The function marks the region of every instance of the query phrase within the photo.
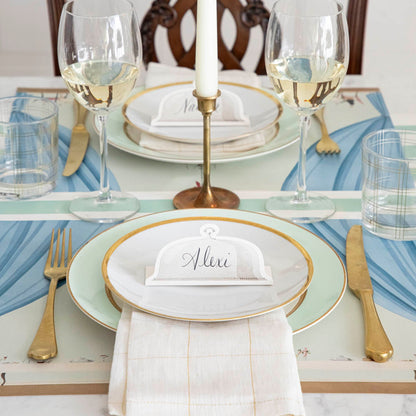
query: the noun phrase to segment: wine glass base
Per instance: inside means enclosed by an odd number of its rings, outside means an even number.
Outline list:
[[[88,196],[75,199],[71,202],[69,209],[72,214],[85,221],[97,223],[110,223],[119,222],[131,217],[139,210],[140,206],[139,201],[133,196],[127,193],[112,191],[110,193],[110,198],[102,198],[100,192],[89,193]]]
[[[266,201],[266,210],[273,215],[279,217],[288,219],[296,223],[309,223],[318,222],[326,219],[332,215],[335,211],[335,206],[332,200],[322,195],[312,192],[308,192],[308,197],[306,201],[299,201],[295,199],[293,195],[282,196],[278,196],[270,198]]]

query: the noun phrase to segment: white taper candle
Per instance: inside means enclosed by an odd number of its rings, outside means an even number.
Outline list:
[[[204,97],[209,97],[217,94],[218,86],[218,59],[217,36],[217,0],[197,0],[197,18],[196,41],[196,57],[195,61],[196,77],[196,91],[199,96]]]

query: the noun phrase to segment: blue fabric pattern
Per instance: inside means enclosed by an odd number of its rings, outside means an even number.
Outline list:
[[[43,271],[48,253],[52,229],[72,228],[73,254],[87,241],[95,235],[109,227],[109,225],[101,225],[76,221],[1,221],[0,226],[0,280],[0,315],[7,313],[30,303],[43,296],[48,292],[49,282],[43,275]],[[61,280],[60,285],[65,282]]]
[[[374,296],[376,303],[393,312],[409,319],[416,321],[416,250],[415,241],[400,242],[383,239],[376,236],[363,229],[363,236],[367,262],[374,289]],[[347,233],[352,225],[359,224],[360,220],[330,220],[322,223],[309,224],[305,227],[331,244],[345,263],[345,244]]]
[[[412,320],[416,321],[416,241],[391,241],[377,237],[363,229],[365,250],[370,274],[373,284],[375,301],[388,310]],[[381,93],[371,93],[366,96],[372,104],[379,111],[380,116],[363,122],[357,123],[335,131],[331,135],[341,148],[341,153],[336,156],[322,156],[316,153],[314,144],[308,149],[307,158],[307,184],[309,190],[361,190],[361,142],[364,136],[375,130],[393,128],[392,123]],[[347,232],[352,225],[361,222],[349,220],[329,220],[325,222],[307,225],[306,227],[330,243],[336,250],[345,262],[345,244]],[[283,183],[282,190],[294,190],[296,186],[296,177],[297,165]]]
[[[49,281],[42,275],[49,247],[51,233],[53,228],[72,228],[73,244],[73,254],[83,244],[95,235],[109,227],[109,225],[92,224],[80,221],[0,221],[0,315],[4,314],[28,304],[48,293]],[[99,180],[100,160],[98,155],[90,146],[87,151],[83,162],[77,172],[69,177],[63,177],[62,173],[67,157],[71,134],[71,130],[59,125],[59,157],[58,180],[55,192],[70,192],[74,191],[85,192],[99,190]],[[111,189],[118,190],[119,186],[114,176],[110,172],[110,183]],[[19,117],[19,113],[12,116]]]
[[[380,112],[380,116],[354,124],[345,127],[331,133],[331,137],[337,142],[341,150],[340,154],[328,156],[318,154],[315,150],[315,143],[307,149],[307,160],[306,164],[307,174],[306,182],[309,190],[361,190],[361,144],[363,137],[376,130],[393,128],[393,125],[381,94],[377,92],[368,94],[367,97],[376,109]],[[295,190],[297,177],[297,164],[292,170],[282,185],[282,190]]]
[[[100,161],[99,156],[93,148],[89,146],[85,155],[83,162],[78,170],[72,175],[68,177],[61,176],[65,165],[69,147],[71,135],[71,130],[63,126],[59,126],[59,156],[58,181],[54,192],[79,192],[96,191],[99,189],[100,169]],[[111,189],[116,190],[120,189],[116,179],[110,171],[109,179]]]

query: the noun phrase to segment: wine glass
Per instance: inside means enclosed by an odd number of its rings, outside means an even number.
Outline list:
[[[119,107],[124,103],[135,84],[141,63],[142,49],[137,17],[132,4],[126,0],[74,0],[65,4],[61,15],[58,38],[58,57],[61,74],[69,90],[77,101],[95,115],[100,137],[100,190],[72,201],[70,207],[72,213],[83,220],[102,223],[118,222],[131,216],[139,210],[139,201],[130,194],[110,190],[107,163],[107,147],[106,123],[109,112]]]
[[[278,196],[270,198],[266,203],[266,210],[274,215],[287,218],[299,223],[310,223],[326,219],[335,212],[335,206],[329,198],[314,192],[307,192],[305,164],[306,158],[306,142],[310,119],[314,112],[333,98],[341,85],[347,70],[349,54],[348,30],[342,4],[334,0],[279,0],[274,4],[270,17],[266,36],[265,61],[268,75],[279,98],[297,113],[300,119],[300,134],[297,188],[294,196]]]

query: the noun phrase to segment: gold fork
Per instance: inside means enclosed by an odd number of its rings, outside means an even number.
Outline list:
[[[316,146],[316,151],[320,154],[324,153],[325,154],[329,154],[340,153],[340,149],[337,143],[330,138],[324,119],[324,109],[322,108],[318,110],[314,114],[320,123],[322,136],[320,140]]]
[[[52,232],[49,251],[44,270],[44,275],[50,279],[49,291],[43,316],[37,332],[28,352],[28,357],[32,358],[38,361],[44,361],[57,355],[57,347],[54,320],[54,306],[55,294],[58,280],[66,277],[67,266],[65,264],[65,228],[62,234],[62,247],[60,251],[60,242],[61,230],[58,230],[54,260],[52,261],[55,229]],[[67,263],[68,264],[72,257],[72,232],[70,228],[69,233]],[[60,261],[57,259],[60,255]]]

